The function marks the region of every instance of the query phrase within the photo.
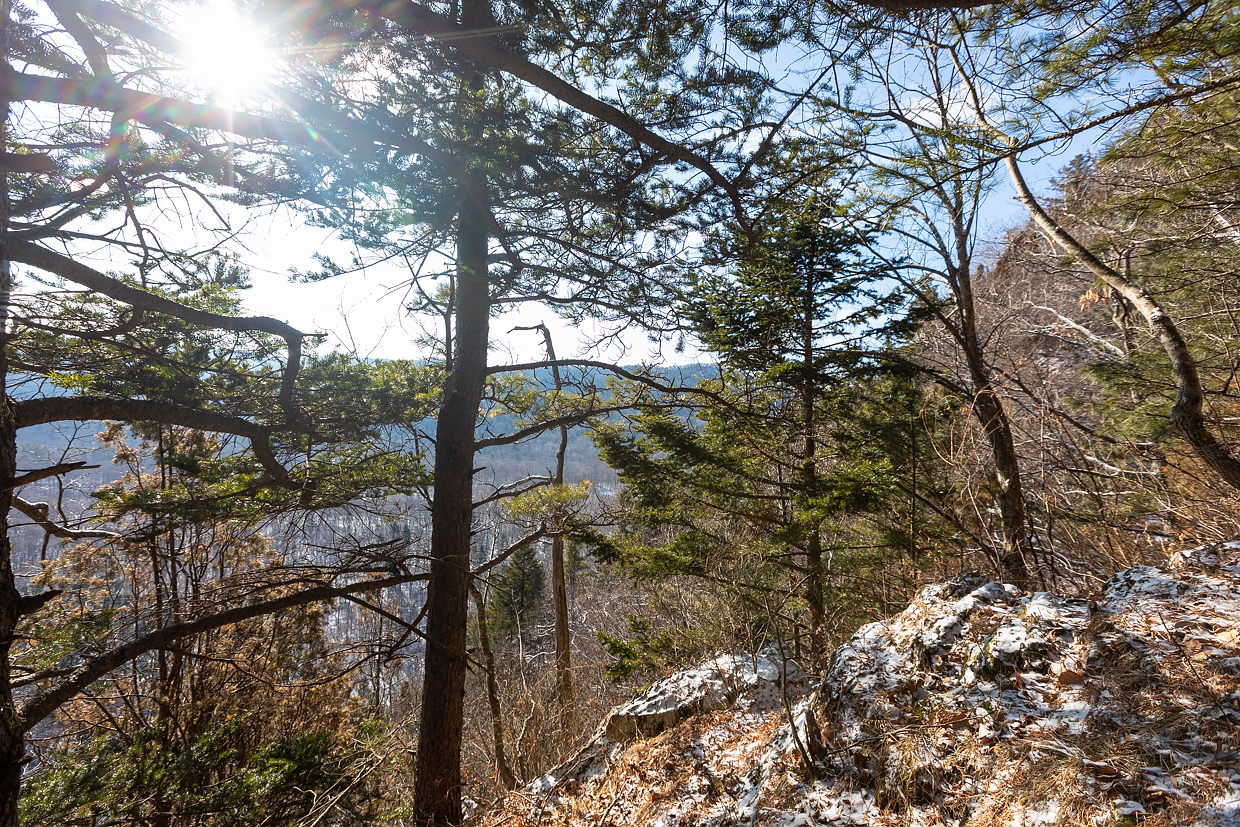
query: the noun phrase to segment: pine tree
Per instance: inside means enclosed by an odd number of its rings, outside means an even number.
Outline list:
[[[546,603],[545,587],[546,583],[545,569],[537,556],[537,549],[532,544],[516,552],[490,584],[491,597],[487,605],[489,627],[502,635],[518,636],[527,641],[535,636],[540,614]]]

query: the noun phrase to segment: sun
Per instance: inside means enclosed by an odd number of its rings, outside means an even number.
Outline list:
[[[210,0],[188,9],[179,27],[179,37],[186,46],[181,56],[191,81],[223,105],[234,106],[259,93],[274,76],[276,61],[267,30],[236,4],[227,0]]]

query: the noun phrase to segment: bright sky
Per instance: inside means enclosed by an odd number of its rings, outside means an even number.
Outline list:
[[[247,251],[243,262],[250,268],[253,286],[245,300],[248,312],[279,318],[306,332],[327,332],[329,346],[354,351],[363,356],[381,358],[416,358],[423,355],[413,341],[424,332],[404,311],[409,273],[394,262],[314,284],[290,283],[287,275],[291,269],[314,269],[313,252],[326,252],[342,264],[352,258],[350,249],[327,230],[306,227],[295,211],[285,209],[249,220],[239,239]],[[263,82],[274,76],[277,58],[264,42],[262,28],[239,16],[230,0],[215,0],[186,13],[179,36],[191,47],[183,57],[190,77],[222,105],[238,105],[261,90]],[[508,333],[514,327],[546,323],[551,329],[560,358],[587,356],[629,364],[658,359],[675,364],[703,358],[694,348],[678,354],[666,343],[660,349],[639,333],[627,333],[606,350],[588,351],[588,343],[599,338],[599,328],[579,330],[562,323],[548,307],[529,306],[492,320],[493,362],[537,360],[542,354],[541,336],[534,332]],[[1024,222],[1026,215],[1005,179],[989,200],[980,231],[981,240],[1000,239],[1007,230]],[[1026,165],[1030,184],[1039,190],[1074,155],[1088,148],[1089,138],[1082,138],[1066,149]]]
[[[423,355],[413,341],[423,333],[417,321],[404,313],[410,273],[399,264],[390,263],[314,284],[291,283],[287,277],[291,269],[306,270],[318,269],[311,254],[323,251],[342,264],[352,260],[352,251],[328,230],[307,227],[295,211],[286,209],[262,217],[250,217],[238,239],[245,248],[244,263],[250,268],[253,287],[244,300],[249,313],[276,317],[306,332],[329,333],[328,346],[356,351],[361,356],[379,358],[416,358]],[[186,7],[177,34],[189,47],[183,57],[188,77],[221,105],[241,107],[246,99],[262,92],[263,84],[276,76],[278,57],[265,40],[262,26],[240,15],[230,0],[211,0],[205,4]],[[594,350],[587,346],[604,332],[595,325],[580,329],[564,324],[549,308],[534,305],[502,315],[492,321],[493,363],[536,361],[543,356],[542,336],[534,331],[508,333],[513,327],[546,324],[552,331],[553,341],[560,358],[583,356],[630,364],[658,359],[660,351],[641,334],[625,334],[608,347]],[[209,233],[186,227],[168,231],[200,245],[209,244]],[[699,359],[696,350],[677,354],[665,345],[663,361],[681,363]]]
[[[250,221],[243,236],[253,287],[244,297],[247,312],[279,318],[306,332],[329,333],[328,345],[374,358],[417,358],[423,355],[414,341],[424,333],[417,318],[410,317],[403,309],[409,298],[409,271],[392,262],[312,284],[289,282],[290,267],[305,271],[316,267],[311,254],[321,251],[347,263],[352,250],[329,231],[305,226],[293,210],[285,210]],[[658,350],[640,332],[621,335],[622,348],[614,344],[600,349],[588,347],[602,329],[594,325],[579,329],[559,319],[548,307],[532,304],[491,319],[492,363],[537,361],[543,357],[543,338],[538,332],[511,330],[544,323],[550,328],[559,358],[589,357],[630,365],[659,359]],[[662,361],[674,364],[698,361],[701,354],[690,350],[676,354],[665,344]]]

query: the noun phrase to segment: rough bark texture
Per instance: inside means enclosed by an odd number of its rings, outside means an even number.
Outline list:
[[[437,423],[432,521],[430,581],[427,594],[427,647],[413,808],[416,825],[456,825],[462,822],[460,749],[462,741],[466,654],[467,595],[471,577],[469,559],[472,519],[472,489],[475,425],[487,372],[486,366],[490,301],[487,274],[488,221],[478,198],[485,190],[485,173],[473,169],[463,176],[464,198],[458,222],[455,351]]]
[[[1031,563],[1035,559],[1029,539],[1027,518],[1018,460],[1010,424],[1001,401],[988,382],[976,394],[973,401],[975,413],[991,446],[995,472],[996,498],[1002,522],[1003,542],[999,562],[1003,579],[1026,590],[1031,584]]]
[[[12,284],[7,239],[9,219],[8,176],[0,169],[0,518],[4,519],[0,532],[0,827],[17,827],[22,760],[24,753],[24,735],[13,699],[10,666],[10,653],[22,600],[16,588],[12,565],[8,515],[12,506],[13,482],[17,478],[16,456],[16,419],[13,400],[7,395],[8,322]],[[5,0],[0,5],[0,72],[8,69],[7,50],[11,3]],[[9,101],[6,95],[0,102],[0,149],[7,149]]]
[[[1033,195],[1023,177],[1015,157],[1009,156],[1005,162],[1019,199],[1029,212],[1036,224],[1049,234],[1062,249],[1076,257],[1096,276],[1107,284],[1138,310],[1157,333],[1161,345],[1168,357],[1178,386],[1178,396],[1170,414],[1170,422],[1179,431],[1201,460],[1233,488],[1240,489],[1240,460],[1208,430],[1203,412],[1204,395],[1196,363],[1174,320],[1149,293],[1100,260],[1048,214]]]

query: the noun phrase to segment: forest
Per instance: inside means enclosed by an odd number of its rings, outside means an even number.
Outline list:
[[[671,670],[714,655],[779,645],[805,674],[819,674],[857,627],[901,611],[922,586],[974,571],[1024,590],[1091,596],[1116,572],[1184,548],[1240,538],[1240,10],[1212,0],[852,0],[447,0],[0,0],[4,69],[0,217],[0,514],[0,825],[455,825],[574,754],[610,707]],[[330,286],[363,271],[390,275],[392,305],[411,330],[405,358],[374,358],[246,306],[258,274]],[[272,236],[332,238],[309,259],[281,260]],[[545,321],[513,328],[499,317],[520,307]],[[220,20],[230,45],[201,39]],[[538,355],[510,358],[516,336]]]

